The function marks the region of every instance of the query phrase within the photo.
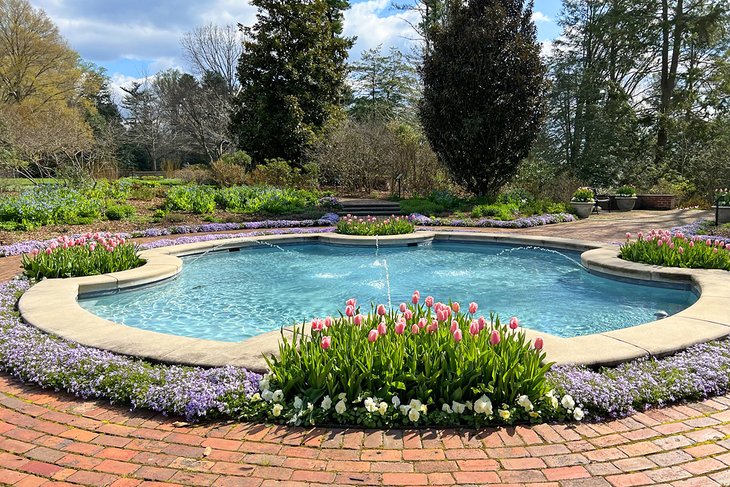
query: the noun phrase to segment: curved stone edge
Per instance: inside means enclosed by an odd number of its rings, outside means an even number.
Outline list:
[[[88,346],[158,362],[209,367],[232,365],[259,371],[267,369],[263,357],[278,353],[279,337],[290,335],[293,328],[287,327],[238,342],[225,342],[169,335],[122,325],[99,317],[81,308],[76,301],[79,295],[103,292],[114,292],[157,282],[177,276],[183,266],[179,257],[260,245],[314,242],[343,245],[375,245],[376,238],[323,233],[300,235],[277,235],[228,239],[165,247],[141,252],[146,264],[136,269],[106,275],[81,278],[45,280],[29,289],[21,298],[18,305],[24,321],[50,334]],[[616,277],[692,286],[699,293],[699,299],[694,305],[669,318],[610,332],[570,338],[564,338],[525,329],[528,339],[543,338],[548,361],[558,364],[611,365],[650,355],[658,356],[682,350],[688,346],[724,337],[730,334],[730,273],[719,270],[696,270],[659,267],[624,261],[618,258],[618,249],[596,242],[534,236],[469,232],[428,231],[405,235],[378,237],[378,245],[414,245],[431,241],[484,242],[517,245],[526,245],[580,251],[582,263],[589,271]]]

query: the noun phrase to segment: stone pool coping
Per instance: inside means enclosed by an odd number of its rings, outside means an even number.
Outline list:
[[[256,246],[263,242],[271,244],[316,242],[343,245],[375,245],[376,238],[323,233],[238,238],[165,247],[143,251],[141,255],[147,263],[133,270],[97,276],[63,279],[47,279],[30,288],[20,299],[18,307],[24,321],[48,333],[88,346],[155,361],[208,367],[230,365],[261,371],[267,369],[263,355],[277,354],[281,333],[291,334],[291,326],[238,342],[224,342],[171,335],[134,328],[103,319],[81,308],[77,302],[79,295],[114,292],[150,284],[174,277],[182,270],[182,260],[178,257]],[[630,262],[618,259],[618,248],[595,242],[549,237],[471,232],[433,231],[377,238],[379,246],[414,245],[431,241],[478,242],[537,246],[556,249],[581,251],[581,263],[591,272],[615,277],[691,286],[699,295],[697,302],[681,312],[662,320],[604,333],[565,338],[524,329],[529,339],[543,337],[548,361],[559,364],[612,365],[645,356],[660,356],[681,350],[689,346],[730,335],[730,273],[722,270],[699,270],[661,267]]]

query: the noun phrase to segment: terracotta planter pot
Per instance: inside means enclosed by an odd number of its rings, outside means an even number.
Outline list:
[[[579,218],[588,218],[591,213],[595,203],[593,201],[589,202],[571,202],[571,203],[577,214]]]
[[[629,211],[633,210],[638,199],[637,197],[630,197],[616,196],[615,199],[619,211]]]

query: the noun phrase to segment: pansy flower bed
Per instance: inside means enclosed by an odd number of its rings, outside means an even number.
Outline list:
[[[645,235],[640,231],[634,240],[631,234],[626,234],[626,242],[621,246],[620,255],[622,259],[654,265],[687,268],[718,269],[730,270],[730,253],[724,240],[707,238],[696,235],[691,237],[686,236],[681,232],[675,232],[654,230]]]

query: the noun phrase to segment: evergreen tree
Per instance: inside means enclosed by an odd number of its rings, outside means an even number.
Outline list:
[[[341,116],[347,71],[346,64],[348,50],[353,44],[353,39],[343,37],[343,12],[348,6],[347,0],[251,0],[259,10],[255,26],[243,28],[245,38],[243,51],[238,66],[238,76],[241,87],[235,101],[236,108],[232,117],[232,132],[236,135],[239,147],[250,154],[258,161],[274,158],[281,158],[297,163],[303,163],[308,149],[320,138],[330,122]]]
[[[421,110],[421,117],[425,132],[434,150],[449,170],[455,181],[479,195],[493,194],[514,176],[521,161],[527,156],[540,128],[545,70],[540,59],[540,46],[537,42],[535,23],[531,20],[532,4],[525,6],[522,0],[469,0],[465,2],[453,1],[448,8],[448,17],[443,25],[434,26],[428,36],[432,43],[431,51],[426,53],[423,68],[424,94]]]

